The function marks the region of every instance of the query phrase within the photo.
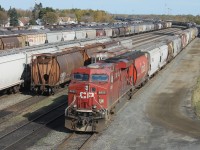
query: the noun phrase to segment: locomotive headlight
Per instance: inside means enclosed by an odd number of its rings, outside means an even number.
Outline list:
[[[101,95],[105,95],[106,93],[106,91],[99,91],[98,94]]]
[[[76,90],[69,90],[69,93],[76,93]]]
[[[102,104],[104,103],[104,99],[99,99],[99,103]]]
[[[92,108],[95,109],[98,107],[95,105],[93,105]]]
[[[77,108],[77,105],[75,104],[74,103],[73,108]]]

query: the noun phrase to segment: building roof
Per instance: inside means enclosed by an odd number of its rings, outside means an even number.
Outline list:
[[[23,17],[19,18],[19,20],[20,21],[25,25],[29,23],[30,19],[29,17]]]

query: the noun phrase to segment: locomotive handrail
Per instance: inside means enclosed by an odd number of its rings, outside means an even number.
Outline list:
[[[74,95],[74,99],[70,105],[65,109],[65,117],[67,115],[67,111],[71,105],[73,105],[76,100],[76,95]]]

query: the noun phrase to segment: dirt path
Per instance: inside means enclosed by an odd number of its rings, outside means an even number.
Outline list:
[[[184,107],[191,108],[191,92],[195,85],[200,68],[200,41],[198,38],[193,45],[188,46],[189,51],[184,51],[184,58],[180,60],[179,64],[174,71],[170,74],[171,78],[166,82],[165,80],[165,86],[157,92],[155,92],[155,95],[151,97],[152,101],[148,110],[149,117],[154,121],[160,123],[164,126],[168,127],[174,130],[179,132],[196,138],[200,138],[200,122],[194,119],[189,117],[184,111]]]

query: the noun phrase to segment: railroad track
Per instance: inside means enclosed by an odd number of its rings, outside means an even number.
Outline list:
[[[29,108],[28,107],[40,101],[46,97],[43,96],[34,96],[32,97],[27,99],[16,104],[4,109],[0,111],[0,124],[15,116],[16,116],[25,111]]]
[[[18,124],[16,129],[13,128],[4,132],[4,134],[1,133],[0,142],[0,149],[11,149],[17,147],[23,146],[23,142],[25,144],[27,139],[34,139],[34,135],[33,134],[37,131],[39,131],[49,124],[54,123],[58,120],[64,120],[64,110],[66,107],[66,103],[64,103],[59,106],[58,106],[47,112],[46,113],[36,117],[24,122],[20,125],[19,126]],[[39,100],[37,96],[36,99],[32,98],[26,100],[15,105],[16,106],[12,106],[8,109],[13,110],[10,114],[5,115],[0,113],[0,123],[4,122],[5,121],[11,117],[13,117],[27,110],[29,106],[30,106],[42,100],[47,97],[41,97]],[[85,137],[80,134],[75,134],[75,137],[74,135],[59,146],[60,147],[69,145],[69,141],[73,139],[79,139],[75,141],[78,141],[82,143],[77,144],[76,148],[80,149],[84,149],[84,148],[93,137],[95,135],[87,134],[86,133]],[[152,40],[155,36],[154,40],[157,39],[157,35],[155,35],[147,38]],[[171,33],[179,29],[171,29],[170,31],[166,31],[166,33],[172,32]],[[143,42],[148,40],[144,40],[144,37]],[[81,139],[79,138],[83,139],[84,140],[80,140]],[[32,138],[29,137],[33,136],[32,137]],[[72,147],[73,149],[73,144]]]
[[[66,137],[62,143],[56,148],[59,150],[69,149],[72,150],[82,150],[87,148],[88,144],[96,135],[95,133],[88,134],[84,133],[71,133],[70,135]]]
[[[122,40],[126,39],[130,39],[134,40],[134,45],[139,45],[144,44],[141,42],[147,42],[151,40],[151,41],[155,39],[158,39],[164,36],[153,35],[156,33],[162,34],[167,33],[172,33],[178,30],[181,30],[176,28],[175,28],[171,28],[169,29],[161,30],[150,33],[140,34],[136,35],[132,37],[125,37],[117,38]],[[16,109],[19,108],[19,110],[23,110],[21,109],[24,104],[23,105],[23,101],[22,103],[21,101],[19,106],[16,106],[18,105],[12,106],[6,109],[1,111],[0,110],[1,114],[0,117],[1,118],[5,116],[5,112],[12,112],[14,110],[16,113]],[[29,98],[29,102],[27,103],[31,103],[31,101],[35,101],[35,98],[37,102],[37,98],[32,97],[34,98]],[[2,95],[2,97],[0,97],[0,100],[6,97],[9,97],[9,95]],[[1,124],[1,120],[3,119],[0,119],[0,122]],[[150,37],[147,35],[151,35]],[[41,100],[40,97],[39,99]],[[27,107],[26,104],[25,106]],[[4,114],[3,112],[4,111]]]
[[[36,103],[41,101],[47,97],[43,96],[34,96],[32,97],[27,99],[7,108],[0,111],[0,124],[15,116],[19,115],[21,113],[26,111],[31,105],[36,104]],[[133,41],[135,42],[135,46],[137,45],[137,47],[139,46],[143,44],[145,41],[145,43],[153,41],[161,38],[162,37],[164,38],[166,36],[160,36],[159,38],[157,35],[155,36],[148,37],[144,39],[143,38]],[[176,29],[170,28],[172,29],[166,29],[166,31],[164,31],[164,33],[172,33],[180,29]],[[161,31],[155,31],[157,32],[161,32],[163,33],[163,30],[159,30]],[[60,89],[58,93],[61,92],[62,90],[60,91]],[[133,39],[136,37],[131,38]],[[168,31],[170,30],[170,32]],[[141,36],[140,34],[139,36]],[[135,48],[137,48],[135,47],[133,47]]]
[[[33,96],[20,102],[6,108],[2,110],[0,110],[0,124],[1,124],[9,119],[14,117],[20,114],[29,110],[29,107],[51,96],[38,95],[40,96]],[[62,88],[57,91],[57,95],[58,94],[64,91],[65,89],[66,91],[66,87],[64,88]]]
[[[27,99],[21,102],[7,108],[0,111],[0,124],[2,123],[8,119],[13,117],[23,112],[24,111],[26,111],[28,107],[46,98],[47,97],[41,96],[34,96],[32,97]],[[134,40],[134,49],[139,46],[145,43],[149,43],[155,40],[160,39],[165,37],[166,35],[163,36],[153,35],[151,37],[143,38],[140,38],[136,40]],[[157,31],[155,32],[163,33],[172,33],[180,29],[176,29],[170,28],[172,29],[167,29],[163,32],[163,30]],[[130,38],[129,36],[129,39],[135,39],[135,37]],[[151,34],[153,33],[149,33],[147,34]],[[139,35],[137,36],[141,36],[141,35]],[[123,37],[122,41],[124,39]],[[168,31],[170,30],[170,32]],[[143,34],[142,36],[143,37]]]
[[[9,131],[6,132],[8,133],[1,134],[0,139],[0,148],[3,149],[8,149],[14,146],[14,147],[18,145],[21,141],[23,143],[26,138],[30,135],[46,126],[61,117],[63,118],[64,116],[64,111],[67,105],[66,101],[65,103],[63,103],[41,115],[40,115],[35,118],[28,120],[24,122],[14,129]]]
[[[143,39],[141,38],[146,37],[150,35],[156,35],[157,33],[157,35],[170,32],[170,30],[172,34],[173,32],[178,30],[181,31],[181,29],[179,28],[167,28],[169,29],[160,30],[152,32],[149,32],[141,34],[131,36],[127,37],[118,37],[114,39],[119,40],[124,39],[122,40],[131,39],[136,39],[140,38]]]

